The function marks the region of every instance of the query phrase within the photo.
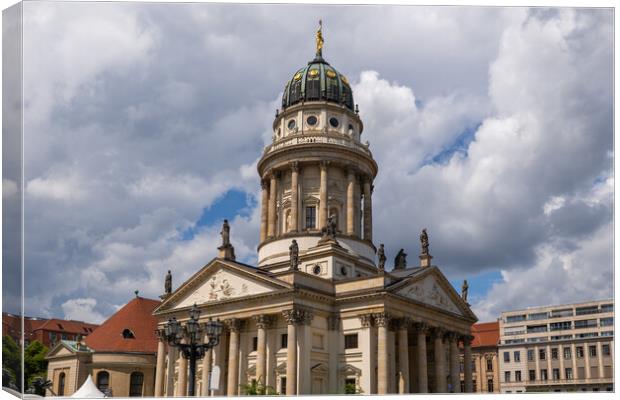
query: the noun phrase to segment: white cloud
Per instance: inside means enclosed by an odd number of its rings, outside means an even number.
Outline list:
[[[68,300],[61,305],[61,307],[64,313],[64,319],[75,320],[99,324],[105,320],[104,316],[95,310],[97,304],[97,300],[93,298],[78,298],[74,299]]]

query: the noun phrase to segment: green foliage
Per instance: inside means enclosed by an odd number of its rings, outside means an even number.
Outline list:
[[[6,387],[11,387],[21,391],[21,350],[19,345],[9,336],[3,336],[2,341],[2,385]]]
[[[277,395],[279,394],[273,387],[262,384],[260,381],[253,380],[249,383],[239,385],[241,389],[242,394],[247,395]]]
[[[31,387],[34,381],[38,378],[45,378],[47,375],[47,365],[48,363],[45,359],[45,355],[48,353],[49,349],[40,342],[35,340],[27,346],[24,352],[24,378],[27,387]],[[41,392],[36,394],[42,394]]]
[[[344,394],[362,394],[363,392],[363,390],[354,383],[346,383],[344,387]]]

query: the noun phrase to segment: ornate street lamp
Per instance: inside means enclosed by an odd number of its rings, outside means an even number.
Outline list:
[[[223,327],[222,323],[218,320],[214,321],[210,318],[207,322],[201,325],[198,321],[200,311],[195,303],[189,312],[190,319],[183,325],[174,317],[170,318],[164,326],[163,330],[157,331],[160,338],[167,341],[170,346],[176,347],[180,350],[183,357],[189,360],[189,375],[188,396],[195,396],[195,388],[196,360],[201,359],[208,350],[216,346],[219,342]],[[205,344],[202,340],[205,334],[208,340]]]

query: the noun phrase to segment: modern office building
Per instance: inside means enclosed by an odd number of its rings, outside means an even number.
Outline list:
[[[503,312],[500,319],[500,343],[498,348],[500,364],[501,393],[564,391],[613,391],[613,299],[589,302],[530,308],[522,310]]]

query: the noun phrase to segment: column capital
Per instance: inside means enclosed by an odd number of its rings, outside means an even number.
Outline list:
[[[464,342],[462,343],[465,345],[470,345],[474,338],[474,336],[469,334],[461,334],[460,336],[460,340]]]
[[[446,334],[446,330],[444,328],[435,326],[430,329],[431,333],[431,335],[434,339],[438,338],[443,339],[444,335]]]
[[[290,166],[292,171],[297,172],[299,172],[299,162],[297,161],[293,161],[289,163]]]
[[[373,320],[373,315],[371,314],[362,314],[364,315],[359,315],[359,317],[361,324],[363,328],[368,328],[374,325]]]
[[[292,308],[294,309],[286,310],[282,311],[282,314],[288,325],[309,325],[313,318],[313,313],[309,310],[297,308]]]
[[[265,181],[267,180],[261,179],[260,184],[262,190],[267,190],[269,187],[269,182]]]
[[[331,161],[323,160],[319,162],[320,169],[323,170],[327,169],[327,168]]]
[[[390,322],[392,318],[389,314],[385,312],[380,312],[382,313],[377,313],[373,314],[373,318],[376,325],[376,326],[381,327],[389,327]]]
[[[447,331],[444,337],[451,342],[458,342],[459,336],[460,335],[456,332],[452,331]]]
[[[416,333],[421,334],[419,333],[425,334],[425,335],[429,333],[429,330],[430,328],[428,324],[424,322],[415,322],[414,325],[414,329]]]
[[[336,314],[332,314],[327,318],[328,326],[328,330],[332,331],[335,330],[339,330],[339,328],[340,316]]]
[[[229,330],[232,332],[238,332],[243,328],[245,324],[245,320],[244,320],[237,318],[232,318],[224,320],[224,322]]]
[[[393,318],[391,323],[393,331],[394,330],[407,330],[410,325],[411,325],[411,321],[410,318],[406,317],[402,317],[400,318]]]
[[[261,314],[262,315],[257,315],[253,316],[253,318],[255,322],[258,329],[266,329],[270,328],[272,324],[274,319],[271,315]]]

